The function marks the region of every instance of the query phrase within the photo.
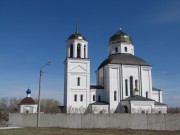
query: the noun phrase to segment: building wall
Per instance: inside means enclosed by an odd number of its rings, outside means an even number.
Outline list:
[[[162,97],[162,91],[152,91],[152,95],[151,98],[158,102],[163,103],[163,97],[162,99],[163,95]],[[160,95],[159,96],[159,94],[160,94]]]
[[[74,128],[112,128],[125,129],[129,128],[129,129],[160,130],[180,130],[180,114],[88,114],[84,115],[78,114],[41,114],[40,119],[40,127],[53,127]],[[37,124],[36,125],[37,119],[37,115],[35,114],[26,114],[14,113],[10,113],[9,116],[9,126],[31,127],[35,127]]]
[[[20,107],[20,113],[37,113],[37,104],[35,105],[22,105],[18,106]]]
[[[92,103],[96,102],[96,89],[90,89],[90,103]],[[93,97],[95,94],[95,101],[93,101]]]
[[[92,108],[91,112],[94,114],[103,113],[108,113],[109,111],[109,105],[92,105],[91,110]]]
[[[109,64],[104,67],[105,68],[99,70],[98,73],[100,78],[99,79],[100,81],[98,82],[104,82],[104,90],[106,94],[103,96],[106,96],[105,101],[109,103],[110,103],[110,109],[113,113],[115,111],[117,107],[119,102],[124,99],[130,96],[130,78],[132,75],[133,79],[133,88],[132,92],[134,95],[135,84],[135,80],[137,80],[137,88],[139,92],[139,95],[146,97],[146,91],[148,92],[149,96],[150,99],[152,91],[151,71],[151,67],[145,66],[146,67],[141,67],[137,65],[127,65],[113,64]],[[116,90],[117,98],[115,102],[114,98],[114,93]],[[128,80],[127,86],[127,94],[126,91],[126,86],[125,81]]]
[[[146,97],[146,92],[148,92],[148,98],[152,99],[151,98],[152,90],[152,82],[151,71],[151,67],[146,66],[142,66],[141,68],[141,72],[142,78],[141,76],[142,80],[142,96],[145,97]]]
[[[104,78],[105,80],[104,75],[104,68],[101,68],[97,73],[97,85],[102,86],[104,86]]]
[[[65,74],[65,98],[65,106],[67,106],[67,112],[71,110],[73,112],[78,112],[79,108],[84,108],[84,110],[86,109],[90,102],[90,60],[88,59],[81,59],[71,58],[67,58],[65,62],[65,69],[66,67]],[[82,94],[83,98],[82,102],[80,99]],[[79,85],[78,82],[78,78],[80,78]],[[75,95],[77,96],[76,101],[75,100]]]
[[[100,97],[100,101],[106,101],[105,90],[103,89],[90,89],[90,103],[99,102],[99,95]],[[93,101],[93,97],[95,94],[95,101]]]
[[[126,43],[114,43],[116,44],[112,44],[108,46],[109,51],[109,55],[119,53],[129,53],[134,55],[134,46],[132,44]],[[116,48],[118,48],[118,52],[116,52]],[[127,51],[125,51],[125,46],[127,49]]]
[[[121,106],[127,106],[128,108],[128,112],[133,114],[134,113],[141,113],[139,114],[144,113],[167,113],[167,106],[165,105],[155,105],[154,102],[156,101],[125,101],[125,100],[121,102]]]
[[[130,96],[130,78],[132,75],[133,79],[133,93],[134,95],[135,81],[136,79],[138,82],[138,91],[139,89],[139,83],[141,83],[139,77],[139,69],[138,71],[139,66],[133,65],[124,65],[122,66],[123,78],[123,86],[122,99],[124,99]],[[128,80],[128,95],[126,95],[126,91],[125,80]]]
[[[141,101],[131,101],[131,113],[152,113],[152,109],[154,108],[154,101],[143,101],[145,102]]]
[[[118,100],[120,97],[120,90],[119,85],[120,87],[119,74],[119,67],[111,66],[109,64],[109,89],[110,87],[109,91],[109,95],[110,99],[109,97],[110,108],[110,112],[113,113],[115,112],[113,111],[115,111],[117,107],[119,102],[118,101],[120,100]],[[113,98],[115,98],[114,95],[115,97],[115,91],[116,93],[116,100]]]

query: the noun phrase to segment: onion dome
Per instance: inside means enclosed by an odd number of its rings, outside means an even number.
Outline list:
[[[26,92],[26,94],[31,94],[31,90],[29,88]]]
[[[31,98],[31,97],[27,97],[23,99],[22,100],[20,103],[20,105],[27,105],[32,104],[30,105],[35,104],[36,104],[34,99]]]
[[[109,44],[120,43],[125,43],[132,44],[132,41],[130,36],[123,32],[121,28],[116,32],[118,33],[116,33],[112,36],[111,37],[109,41]]]
[[[32,91],[28,88],[26,92],[27,96],[26,98],[25,96],[25,98],[21,100],[20,105],[32,105],[36,104],[35,100],[34,99],[30,97],[31,92]]]
[[[76,39],[81,40],[85,40],[88,41],[86,39],[82,34],[78,33],[78,25],[76,25],[76,30],[74,34],[70,35],[68,39],[66,40]]]

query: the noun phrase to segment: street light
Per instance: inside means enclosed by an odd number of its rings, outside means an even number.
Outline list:
[[[39,83],[39,87],[38,100],[38,106],[37,119],[37,127],[39,127],[40,119],[40,101],[41,89],[41,85],[42,71],[43,67],[44,67],[51,64],[53,62],[49,61],[48,63],[40,67],[40,74]]]

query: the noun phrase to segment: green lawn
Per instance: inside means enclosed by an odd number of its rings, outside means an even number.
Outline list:
[[[22,128],[20,129],[16,129],[0,130],[0,135],[180,135],[180,131],[159,131],[141,130],[133,130],[127,129],[123,130],[119,129],[76,129],[58,128]]]

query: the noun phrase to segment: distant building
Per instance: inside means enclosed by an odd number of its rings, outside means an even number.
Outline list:
[[[29,88],[26,92],[27,95],[28,96],[23,99],[22,100],[19,105],[20,114],[21,113],[37,113],[37,104],[33,98],[31,98],[31,91]]]
[[[115,34],[110,37],[108,48],[108,57],[101,63],[96,72],[97,80],[95,85],[90,85],[90,60],[88,56],[88,42],[84,36],[78,32],[77,28],[74,34],[70,35],[66,42],[66,50],[67,54],[66,58],[64,62],[65,68],[64,78],[65,82],[64,91],[64,104],[65,104],[67,113],[108,113],[126,112],[129,113],[167,113],[167,105],[163,104],[163,95],[161,90],[152,87],[152,79],[151,72],[152,66],[141,58],[134,55],[134,46],[130,36],[126,34],[120,29]],[[102,47],[98,46],[99,54],[93,54],[96,55],[101,55],[101,48]]]

